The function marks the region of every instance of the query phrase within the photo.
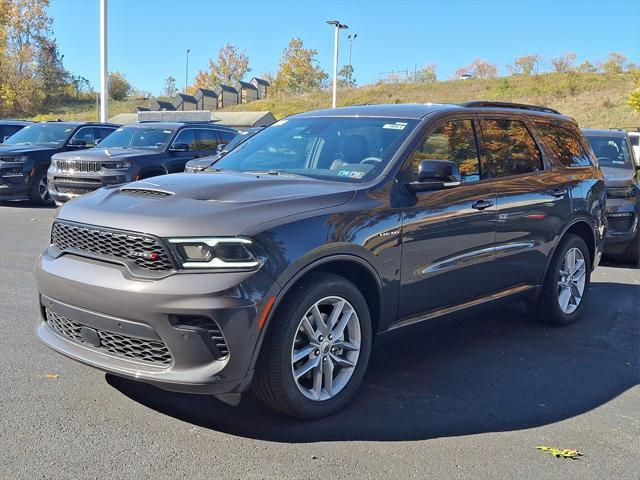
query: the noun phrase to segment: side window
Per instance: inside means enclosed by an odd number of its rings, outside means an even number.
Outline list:
[[[183,144],[187,145],[189,150],[197,150],[197,141],[194,129],[185,129],[180,131],[177,136],[173,143],[174,145],[179,144]]]
[[[221,143],[226,144],[233,140],[237,134],[236,133],[236,132],[221,130],[219,132],[221,139]]]
[[[202,150],[215,150],[219,142],[218,137],[215,130],[205,129],[196,129],[196,135],[198,140],[197,143],[197,149]]]
[[[462,177],[462,182],[476,181],[480,179],[480,173],[479,158],[472,120],[459,120],[444,123],[428,136],[423,145],[414,153],[411,161],[414,173],[416,177],[421,160],[449,160],[457,163]]]
[[[543,170],[540,153],[533,139],[524,124],[519,121],[497,119],[495,120],[481,120],[484,145],[491,167],[492,177],[501,177],[535,172]]]
[[[87,147],[94,147],[96,143],[95,138],[94,127],[82,127],[76,132],[72,138],[72,140],[77,140],[84,141]]]
[[[99,143],[110,134],[115,131],[115,129],[105,128],[94,128],[95,135],[95,139],[97,144]]]
[[[578,141],[571,132],[561,127],[547,124],[535,124],[535,128],[539,135],[545,149],[550,156],[556,161],[567,167],[572,167],[589,166],[591,163],[589,158],[580,145]]]

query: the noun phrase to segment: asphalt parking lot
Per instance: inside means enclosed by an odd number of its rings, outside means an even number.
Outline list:
[[[640,464],[640,269],[607,265],[595,271],[588,305],[581,323],[560,330],[533,324],[519,305],[504,307],[478,315],[452,319],[389,338],[375,350],[363,387],[345,411],[327,419],[306,423],[273,414],[248,395],[239,407],[230,407],[209,397],[170,393],[101,373],[62,357],[40,344],[34,333],[38,312],[32,270],[37,255],[47,243],[54,209],[29,207],[23,204],[0,204],[0,406],[0,479],[169,478],[359,478],[402,478],[637,479]],[[534,448],[539,445],[579,449],[584,455],[578,460],[557,459]]]

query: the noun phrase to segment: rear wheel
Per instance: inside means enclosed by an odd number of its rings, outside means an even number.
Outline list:
[[[272,320],[272,326],[264,345],[257,369],[253,389],[259,399],[271,408],[295,417],[308,419],[322,417],[336,412],[351,399],[363,378],[370,355],[372,334],[369,310],[361,293],[352,283],[341,277],[332,274],[314,273],[292,289]]]
[[[584,302],[590,282],[591,262],[589,251],[584,241],[576,235],[568,234],[559,246],[549,266],[539,297],[529,304],[535,316],[541,322],[554,325],[567,325],[576,321],[584,307]]]
[[[29,189],[28,194],[29,200],[33,203],[39,205],[50,205],[52,202],[48,191],[47,182],[47,169],[40,169],[32,179],[32,183]]]

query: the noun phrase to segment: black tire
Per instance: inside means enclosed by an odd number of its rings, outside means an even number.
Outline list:
[[[587,245],[578,235],[568,234],[561,241],[551,261],[543,284],[538,296],[529,302],[529,307],[535,319],[542,323],[557,326],[565,326],[573,323],[578,319],[584,307],[586,298],[589,290],[592,260]],[[576,309],[572,313],[568,314],[561,310],[558,295],[558,283],[560,276],[560,268],[567,252],[573,248],[578,248],[584,257],[585,265],[585,284],[582,297]]]
[[[28,196],[31,203],[38,205],[52,205],[53,203],[47,190],[43,196],[41,189],[41,182],[43,182],[44,180],[45,186],[47,181],[47,169],[41,167],[36,173],[34,177],[32,178],[31,185],[28,191]]]
[[[252,387],[255,394],[262,402],[271,408],[287,415],[303,419],[313,419],[330,415],[341,409],[354,395],[364,376],[371,352],[372,336],[371,318],[366,301],[355,285],[342,277],[333,274],[319,273],[312,273],[289,291],[273,317],[258,362]],[[324,400],[311,400],[301,393],[294,378],[291,363],[291,349],[298,331],[298,326],[303,317],[316,302],[328,296],[339,296],[347,300],[356,312],[360,325],[361,336],[359,357],[350,378],[339,393],[332,397]]]

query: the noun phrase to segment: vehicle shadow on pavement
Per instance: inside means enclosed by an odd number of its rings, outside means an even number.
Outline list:
[[[48,209],[53,210],[57,207],[54,205],[35,205],[30,202],[26,201],[0,201],[0,207],[11,207],[15,208],[28,209],[46,210]]]
[[[591,410],[607,402],[638,383],[640,325],[634,313],[640,311],[640,285],[593,283],[590,300],[579,323],[565,328],[546,327],[532,322],[523,307],[515,305],[494,309],[475,316],[468,315],[394,335],[381,343],[373,354],[367,375],[356,397],[343,411],[331,417],[311,422],[297,421],[272,412],[248,394],[238,407],[231,407],[210,397],[167,392],[151,386],[107,375],[108,383],[130,398],[154,410],[198,426],[244,437],[281,442],[310,442],[355,440],[378,441],[404,441],[531,428],[567,419]]]

